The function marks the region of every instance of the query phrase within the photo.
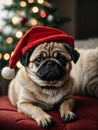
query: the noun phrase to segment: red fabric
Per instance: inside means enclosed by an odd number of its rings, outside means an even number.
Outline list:
[[[48,130],[98,130],[98,99],[91,98],[87,97],[77,96],[75,97],[76,103],[75,109],[74,111],[78,117],[77,121],[71,123],[67,123],[65,124],[61,122],[60,116],[58,111],[51,111],[47,113],[49,114],[53,117],[54,121],[55,122],[53,127]],[[29,118],[22,114],[17,112],[17,109],[13,106],[11,105],[10,101],[9,101],[7,96],[3,97],[0,97],[0,130],[43,130],[43,129],[39,127],[35,121]]]
[[[54,28],[47,27],[43,26],[36,26],[34,27],[33,27],[25,33],[26,34],[22,37],[17,45],[11,58],[10,57],[9,66],[10,68],[14,68],[16,64],[22,55],[23,55],[32,48],[44,42],[54,41],[63,42],[64,42],[70,45],[74,48],[74,41],[73,37],[68,35],[62,31],[58,29]]]

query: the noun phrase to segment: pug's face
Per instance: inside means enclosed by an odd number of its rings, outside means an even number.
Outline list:
[[[50,42],[48,43],[44,43],[39,45],[33,50],[32,50],[27,54],[23,57],[21,61],[24,66],[26,66],[28,74],[29,77],[40,86],[46,87],[44,86],[50,87],[48,86],[60,87],[68,78],[69,77],[72,66],[71,63],[72,57],[72,53],[71,55],[68,49],[71,47],[67,46],[66,48],[66,44],[54,42]]]

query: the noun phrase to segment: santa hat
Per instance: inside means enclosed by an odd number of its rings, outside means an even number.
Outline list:
[[[68,35],[62,31],[58,29],[44,26],[37,26],[33,27],[25,33],[23,37],[20,40],[16,46],[15,50],[14,50],[13,54],[10,59],[9,62],[9,67],[4,67],[2,71],[2,76],[7,79],[10,79],[14,77],[14,68],[16,65],[16,64],[23,55],[32,48],[33,48],[42,43],[51,41],[64,42],[68,44],[73,48],[74,48],[74,41],[73,37]]]

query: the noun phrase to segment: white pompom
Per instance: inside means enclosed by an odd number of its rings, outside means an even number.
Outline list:
[[[11,79],[15,76],[15,72],[14,69],[10,69],[9,67],[5,67],[3,68],[1,73],[4,78],[7,79]]]

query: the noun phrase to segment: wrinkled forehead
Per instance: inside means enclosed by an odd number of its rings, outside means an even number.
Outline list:
[[[44,51],[51,52],[49,51],[53,52],[56,51],[67,52],[67,51],[64,46],[64,43],[52,42],[45,43],[47,42],[43,43],[37,46],[35,50],[35,53],[37,53],[44,50]]]
[[[56,57],[57,53],[58,53],[62,54],[66,56],[67,55],[68,56],[69,55],[65,47],[64,48],[64,43],[53,42],[49,42],[47,43],[43,43],[37,46],[33,52],[34,53],[30,56],[33,58],[37,55],[39,55],[43,53],[44,54],[48,56],[46,57],[52,57],[53,56],[54,58],[54,54]]]

